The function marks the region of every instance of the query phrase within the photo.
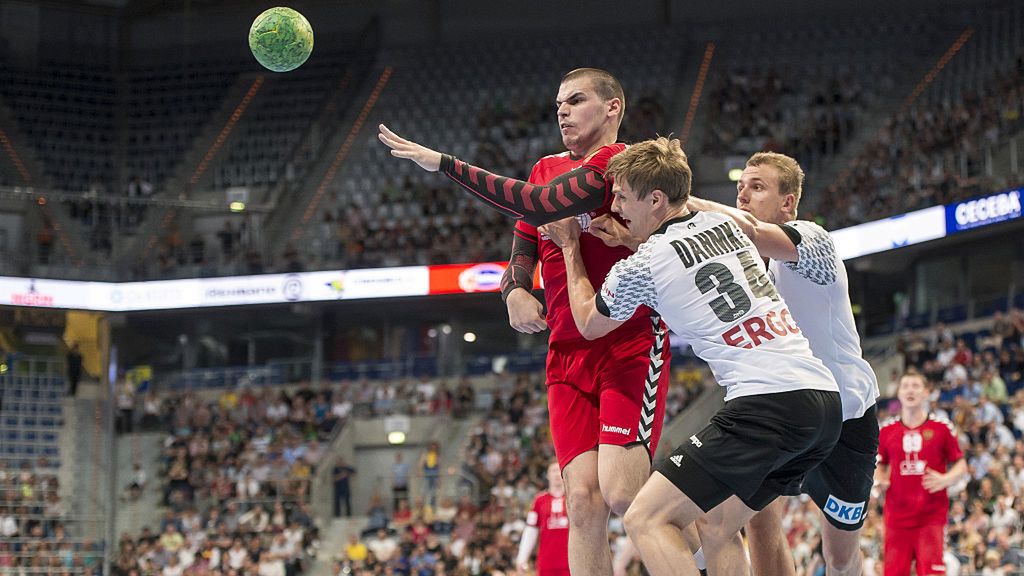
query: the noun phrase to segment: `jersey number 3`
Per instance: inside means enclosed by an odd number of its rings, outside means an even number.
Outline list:
[[[695,284],[703,295],[714,289],[720,294],[709,305],[720,320],[727,323],[733,322],[746,314],[751,308],[751,300],[746,291],[735,279],[729,267],[719,262],[711,262],[698,269],[695,275]],[[762,269],[758,267],[748,250],[736,254],[740,262],[750,290],[754,297],[767,297],[774,301],[781,300],[776,289]]]

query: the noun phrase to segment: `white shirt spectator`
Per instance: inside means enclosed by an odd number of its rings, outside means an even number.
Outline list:
[[[939,351],[936,357],[937,361],[944,367],[948,367],[956,354],[956,350],[951,343]]]
[[[380,562],[385,562],[389,561],[397,550],[397,545],[393,539],[389,537],[379,538],[375,537],[367,542],[367,548],[372,551]]]
[[[351,412],[353,407],[352,402],[346,399],[334,403],[331,411],[333,416],[338,419],[346,419]]]
[[[280,559],[265,559],[260,562],[258,570],[259,576],[284,576],[286,575],[284,564]]]
[[[267,418],[272,421],[281,421],[288,417],[289,410],[288,405],[283,402],[278,402],[268,407],[267,412]]]
[[[996,510],[992,513],[991,520],[991,526],[996,529],[1003,528],[1012,528],[1019,522],[1019,515],[1017,511],[1011,507],[1006,506],[1002,500],[997,502]]]
[[[985,425],[995,422],[1001,425],[1004,421],[1004,418],[1000,410],[990,401],[986,399],[982,399],[979,403],[976,410],[976,416],[979,422]]]
[[[296,554],[296,550],[292,543],[287,540],[283,535],[280,535],[275,538],[270,547],[269,551],[271,555],[277,558],[285,558],[292,559]]]
[[[301,546],[304,539],[304,530],[299,526],[285,528],[286,529],[282,532],[286,539],[293,547],[297,551],[301,550]]]
[[[0,535],[6,538],[13,538],[19,534],[19,526],[13,514],[8,516],[4,516],[0,521]]]
[[[228,550],[227,555],[228,567],[237,570],[241,570],[248,558],[248,552],[244,547],[238,546],[234,546]]]

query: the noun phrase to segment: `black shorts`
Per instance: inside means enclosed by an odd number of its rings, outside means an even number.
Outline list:
[[[805,474],[822,462],[835,446],[841,431],[842,411],[839,393],[814,390],[798,390],[789,392],[739,397],[730,401],[713,416],[709,424],[676,449],[670,457],[658,464],[656,470],[669,479],[704,511],[708,512],[731,496],[736,494],[752,510],[761,510],[779,496],[799,494]]]
[[[817,505],[831,524],[840,530],[855,531],[863,525],[873,482],[879,439],[879,426],[876,406],[871,406],[862,417],[844,421],[839,441],[825,460],[807,474],[802,489]]]

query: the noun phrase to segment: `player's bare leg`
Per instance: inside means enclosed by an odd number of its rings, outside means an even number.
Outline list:
[[[684,528],[692,524],[702,513],[701,509],[661,473],[655,472],[637,495],[623,519],[627,533],[637,548],[646,567],[653,576],[664,576],[675,575],[696,576],[698,571],[690,546],[684,536]]]
[[[861,576],[863,567],[863,554],[860,548],[860,530],[852,531],[845,531],[839,529],[823,518],[822,523],[822,533],[823,555],[826,565],[826,576]]]
[[[780,497],[752,517],[747,525],[747,533],[752,573],[756,576],[795,576],[796,570],[792,554],[785,535],[782,530],[782,520],[785,512],[786,498]]]
[[[650,458],[646,448],[638,444],[627,447],[607,444],[601,444],[599,448],[599,476],[602,495],[614,514],[623,516],[631,503],[650,476]],[[688,549],[695,553],[701,545],[695,525],[689,525],[683,530]]]
[[[732,496],[712,510],[697,522],[698,532],[703,543],[706,562],[709,576],[750,575],[750,569],[742,540],[739,533],[740,529],[757,513],[748,507],[736,496]]]
[[[645,447],[638,444],[627,447],[602,443],[598,450],[598,466],[600,490],[606,504],[617,515],[624,515],[632,501],[650,476],[651,468],[650,458]]]
[[[610,511],[601,492],[598,471],[598,452],[594,449],[581,454],[575,458],[563,469],[569,522],[569,563],[571,575],[612,576],[612,560],[608,537],[608,523]]]
[[[613,557],[613,576],[627,576],[628,568],[633,559],[637,556],[638,552],[628,536],[617,539],[618,549]]]

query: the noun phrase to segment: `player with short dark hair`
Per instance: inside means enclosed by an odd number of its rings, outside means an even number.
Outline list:
[[[516,218],[512,256],[501,285],[512,328],[528,334],[551,328],[546,373],[552,439],[565,482],[569,514],[569,560],[574,574],[612,574],[607,525],[610,511],[622,515],[650,473],[652,458],[660,438],[669,378],[670,348],[664,322],[648,308],[639,306],[620,332],[590,343],[577,330],[570,311],[562,251],[535,227],[565,217],[576,217],[585,233],[591,221],[611,211],[611,181],[604,176],[609,161],[627,147],[615,142],[625,105],[621,86],[608,72],[591,68],[572,70],[562,79],[555,102],[558,122],[566,152],[545,157],[534,165],[528,183],[497,175],[402,138],[381,124],[379,137],[397,157],[410,159],[428,171],[441,171],[468,192],[489,205]],[[581,252],[593,281],[599,282],[615,263],[631,254],[624,247],[612,248],[586,232],[580,240]],[[539,259],[541,264],[548,312],[532,294],[534,270]],[[688,532],[691,551],[699,547],[694,531]]]

